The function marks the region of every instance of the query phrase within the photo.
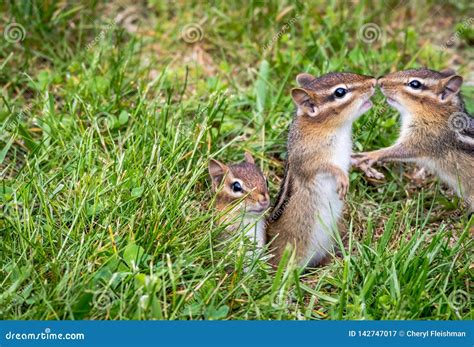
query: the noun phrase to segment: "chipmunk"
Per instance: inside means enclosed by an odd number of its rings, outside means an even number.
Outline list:
[[[264,213],[270,205],[270,201],[266,179],[262,172],[256,164],[251,154],[246,152],[244,156],[246,160],[238,164],[226,165],[214,159],[210,160],[208,168],[210,176],[212,180],[212,189],[217,194],[215,208],[221,212],[228,211],[220,218],[220,223],[231,223],[227,228],[227,234],[231,233],[237,230],[246,230],[246,236],[259,247],[265,246],[265,234],[264,229],[265,221],[262,217]]]
[[[354,154],[353,158],[360,164],[364,164],[370,167],[376,162],[397,161],[415,162],[421,166],[433,171],[445,182],[456,190],[458,194],[464,197],[470,206],[471,212],[474,212],[474,119],[467,113],[460,91],[463,79],[452,70],[436,71],[423,68],[392,73],[378,79],[378,83],[389,104],[401,113],[401,131],[398,139],[394,145],[386,148],[370,152]]]
[[[301,266],[315,266],[326,261],[334,245],[334,234],[343,209],[343,199],[347,192],[349,184],[348,171],[351,164],[352,143],[351,134],[353,121],[372,107],[370,98],[375,92],[376,78],[352,73],[330,73],[317,78],[303,72],[297,76],[297,82],[300,87],[291,91],[292,98],[297,107],[297,111],[289,130],[285,173],[276,202],[267,221],[267,239],[273,249],[272,265],[277,265],[286,246],[289,245],[295,248],[297,262]]]

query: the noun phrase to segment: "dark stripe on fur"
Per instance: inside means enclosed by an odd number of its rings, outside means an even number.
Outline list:
[[[289,172],[289,164],[287,159],[285,166],[285,171],[284,176],[275,204],[273,208],[270,216],[267,222],[274,222],[280,218],[288,202],[291,195],[291,182]]]

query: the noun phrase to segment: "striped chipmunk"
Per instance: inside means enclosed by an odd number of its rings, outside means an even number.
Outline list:
[[[265,221],[262,217],[270,204],[270,201],[266,179],[259,167],[256,164],[251,154],[247,152],[244,154],[245,160],[240,163],[229,165],[224,164],[214,159],[210,160],[208,168],[212,183],[212,189],[216,194],[215,209],[223,214],[219,222],[228,224],[225,234],[226,237],[232,236],[239,230],[244,230],[247,237],[257,246],[262,248],[265,244],[265,234],[264,229]]]
[[[391,73],[378,79],[378,84],[386,97],[388,104],[398,110],[401,116],[401,129],[398,139],[395,144],[389,147],[365,153],[359,153],[352,155],[357,164],[365,165],[368,169],[376,162],[398,161],[413,162],[437,174],[439,178],[453,188],[460,196],[465,198],[470,208],[470,213],[474,212],[474,120],[467,111],[460,92],[463,79],[452,70],[448,69],[440,72],[424,68],[416,69]]]
[[[334,250],[335,236],[343,209],[343,199],[349,187],[348,171],[351,165],[352,142],[351,135],[353,121],[372,107],[370,97],[374,94],[376,78],[352,73],[330,73],[317,78],[304,73],[297,76],[298,88],[294,88],[291,92],[297,111],[290,127],[287,143],[287,156],[285,172],[279,193],[267,222],[267,242],[271,243],[269,247],[273,256],[271,260],[272,265],[277,265],[281,259],[284,249],[288,246],[295,248],[296,260],[300,266],[315,266],[330,260],[329,256]]]

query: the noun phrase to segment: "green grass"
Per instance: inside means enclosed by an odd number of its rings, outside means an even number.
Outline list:
[[[273,197],[283,175],[286,129],[295,110],[288,94],[297,73],[306,71],[317,74],[342,70],[378,75],[394,70],[425,65],[438,69],[446,66],[452,52],[438,48],[473,7],[467,2],[443,2],[443,15],[454,19],[445,36],[430,34],[426,27],[436,16],[437,5],[431,3],[410,12],[415,2],[397,7],[397,1],[350,3],[249,2],[242,4],[199,5],[194,2],[171,3],[149,0],[145,8],[117,3],[109,6],[93,1],[83,6],[54,1],[10,2],[1,6],[2,28],[14,20],[25,29],[22,42],[0,41],[2,99],[0,113],[0,319],[472,319],[472,239],[464,205],[433,177],[416,184],[405,176],[414,170],[413,166],[387,165],[385,182],[367,182],[359,172],[352,172],[346,217],[350,240],[343,256],[327,266],[303,274],[293,266],[290,255],[275,273],[263,260],[245,264],[243,248],[237,238],[217,248],[217,237],[222,230],[209,206],[212,197],[206,171],[210,156],[225,161],[241,161],[244,149],[252,152],[268,176]],[[398,113],[384,105],[382,96],[376,95],[376,107],[354,124],[354,141],[356,150],[377,148],[392,144],[398,131]],[[135,10],[139,30],[130,33],[114,18],[126,8]],[[364,23],[376,23],[382,32],[374,43],[363,42],[357,34]],[[192,45],[181,38],[183,26],[197,22],[202,30],[202,39]],[[463,89],[471,111],[473,87]],[[460,74],[468,74],[469,66],[461,65]]]

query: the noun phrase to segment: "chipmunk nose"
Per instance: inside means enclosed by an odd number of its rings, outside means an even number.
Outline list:
[[[381,76],[377,78],[377,84],[381,87],[383,87],[384,81],[384,76]]]
[[[374,77],[372,77],[371,82],[372,89],[373,87],[374,89],[377,83],[377,79]]]

